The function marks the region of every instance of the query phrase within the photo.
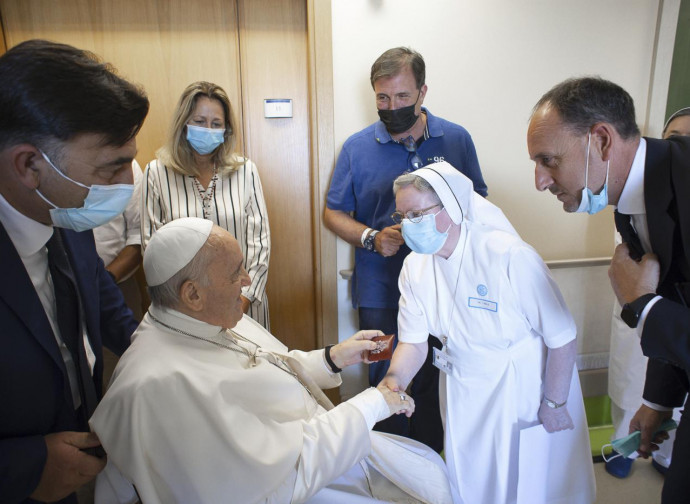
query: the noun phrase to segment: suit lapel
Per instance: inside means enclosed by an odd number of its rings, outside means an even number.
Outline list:
[[[677,220],[687,264],[690,265],[690,139],[682,137],[672,137],[669,140],[670,145],[671,179],[674,189],[675,204],[677,211]]]
[[[64,372],[64,362],[59,351],[55,336],[44,309],[23,263],[5,229],[0,223],[0,264],[0,276],[3,280],[0,284],[0,297],[25,325],[31,334]]]
[[[671,181],[671,165],[670,152],[667,142],[648,138],[645,163],[644,186],[644,195],[650,242],[654,253],[658,256],[660,263],[660,284],[662,284],[670,268],[673,254],[673,241],[675,226],[674,220],[669,213],[669,208],[673,200],[673,193]]]

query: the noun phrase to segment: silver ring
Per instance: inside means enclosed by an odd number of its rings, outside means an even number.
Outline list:
[[[405,394],[400,394],[399,396],[401,401],[406,401],[406,399],[407,399]]]

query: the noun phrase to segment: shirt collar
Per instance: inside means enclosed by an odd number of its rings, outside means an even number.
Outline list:
[[[442,136],[443,132],[441,126],[437,122],[435,117],[423,106],[422,109],[426,115],[427,120],[424,133],[424,138]],[[378,143],[383,144],[394,141],[390,134],[387,130],[383,122],[379,120],[375,126],[375,138]]]
[[[172,327],[175,330],[190,334],[203,339],[212,340],[222,339],[226,332],[219,326],[215,326],[191,317],[171,308],[161,307],[152,304],[149,308],[150,315],[165,325],[164,328]]]
[[[646,212],[644,197],[644,169],[646,154],[646,140],[641,138],[629,173],[620,196],[617,207],[619,212],[628,215],[645,214]]]
[[[53,226],[45,225],[26,216],[17,210],[0,194],[0,219],[12,242],[20,257],[28,257],[37,253],[41,248],[45,246],[53,233]]]

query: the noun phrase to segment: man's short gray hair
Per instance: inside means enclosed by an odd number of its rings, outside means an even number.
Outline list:
[[[212,232],[207,241],[191,261],[164,283],[156,286],[148,286],[148,292],[152,304],[161,307],[172,308],[174,309],[178,307],[180,300],[180,290],[183,284],[187,281],[194,281],[205,287],[209,285],[208,269],[214,256],[212,252],[220,239],[216,234]]]
[[[431,193],[437,203],[441,204],[441,201],[433,187],[429,183],[428,181],[412,172],[408,173],[405,173],[396,178],[393,184],[393,191],[395,196],[399,190],[403,188],[411,185],[420,192],[425,193]]]

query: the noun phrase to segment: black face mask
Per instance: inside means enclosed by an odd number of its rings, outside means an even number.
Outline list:
[[[410,129],[415,123],[420,116],[415,115],[415,108],[421,94],[421,90],[417,99],[413,105],[392,110],[383,109],[379,109],[378,112],[380,119],[384,124],[389,132],[395,134],[402,133]]]

